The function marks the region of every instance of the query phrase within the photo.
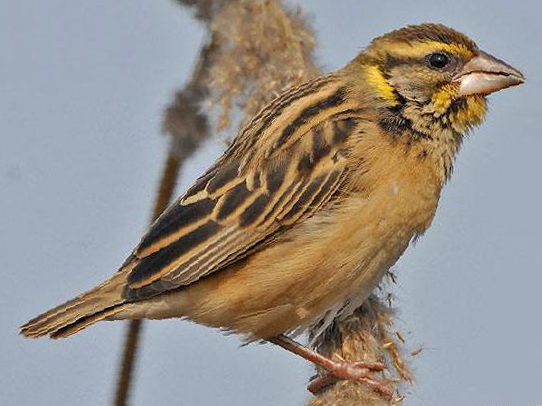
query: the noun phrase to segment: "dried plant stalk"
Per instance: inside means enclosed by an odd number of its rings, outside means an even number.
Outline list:
[[[383,361],[387,366],[388,376],[394,370],[396,375],[386,379],[389,385],[395,388],[402,383],[412,381],[412,375],[406,366],[398,349],[398,344],[389,333],[393,323],[393,312],[389,306],[383,304],[377,296],[373,295],[351,315],[343,320],[337,320],[322,334],[313,338],[314,348],[320,353],[337,361],[359,361],[372,362]],[[337,381],[331,386],[323,390],[310,401],[309,406],[369,405],[374,406],[382,406],[401,403],[402,398],[399,394],[390,400],[384,398],[370,389],[363,382],[343,381]],[[324,375],[325,371],[317,368],[318,375]]]
[[[192,7],[195,12],[196,19],[200,20],[206,23],[210,22],[217,9],[223,1],[217,0],[176,0],[180,5],[188,7]]]
[[[211,29],[221,46],[209,71],[210,87],[213,91],[211,99],[214,105],[219,107],[218,129],[223,129],[229,126],[232,113],[238,107],[246,119],[250,119],[268,102],[279,94],[285,88],[302,82],[318,74],[312,55],[315,44],[313,33],[301,17],[299,12],[289,11],[279,1],[273,0],[264,1],[258,0],[238,0],[229,2],[223,6],[212,20]],[[241,124],[246,120],[240,120]]]
[[[208,95],[207,82],[207,73],[215,46],[215,42],[212,36],[210,41],[202,50],[190,81],[183,90],[177,93],[173,102],[165,111],[163,126],[163,131],[171,136],[170,145],[151,218],[151,223],[164,211],[171,201],[180,170],[185,161],[193,154],[210,133],[206,115],[200,112],[203,99]],[[123,406],[127,404],[136,360],[139,341],[143,320],[131,320],[128,324],[121,363],[118,376],[114,402],[114,406]]]
[[[141,320],[132,320],[128,322],[123,352],[118,377],[114,402],[114,406],[123,406],[127,404],[137,355],[139,339],[143,321]],[[175,148],[171,147],[167,157],[166,162],[159,185],[158,193],[153,210],[152,219],[157,218],[169,203],[178,177],[181,161],[175,152]]]

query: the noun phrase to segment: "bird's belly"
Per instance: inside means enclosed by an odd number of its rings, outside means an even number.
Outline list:
[[[367,298],[386,272],[397,260],[407,247],[412,238],[427,227],[434,213],[435,204],[424,205],[416,202],[419,207],[397,201],[396,196],[386,193],[383,198],[351,200],[338,214],[314,216],[301,226],[285,234],[283,238],[237,264],[169,294],[172,312],[202,324],[227,329],[256,338],[265,338],[289,331],[305,328],[331,309],[336,309],[348,300],[360,303]],[[166,309],[161,296],[160,309]]]

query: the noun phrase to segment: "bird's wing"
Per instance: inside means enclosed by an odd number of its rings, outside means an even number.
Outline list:
[[[264,139],[269,147],[255,145],[245,142],[255,137],[239,137],[219,160],[177,201],[164,212],[152,226],[128,262],[138,262],[129,275],[125,294],[128,300],[136,300],[152,296],[180,286],[189,284],[236,261],[269,241],[284,230],[310,216],[322,207],[339,188],[346,172],[346,159],[348,139],[357,132],[358,122],[353,111],[343,99],[337,98],[331,102],[326,105],[320,101],[318,110],[300,122],[297,129],[286,126],[280,131],[275,130]],[[318,98],[307,105],[305,111],[319,102]],[[306,127],[317,114],[319,118]]]

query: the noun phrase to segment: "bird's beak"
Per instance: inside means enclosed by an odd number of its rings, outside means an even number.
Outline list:
[[[462,69],[453,79],[454,82],[459,83],[458,97],[476,94],[485,95],[513,86],[521,84],[526,80],[521,72],[502,61],[482,51],[478,51],[474,57],[464,65]]]

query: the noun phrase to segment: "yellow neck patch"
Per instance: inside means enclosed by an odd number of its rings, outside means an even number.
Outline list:
[[[380,68],[376,65],[369,65],[363,67],[366,75],[367,82],[370,84],[380,97],[386,101],[389,104],[393,106],[399,104],[398,100],[397,100],[394,88],[390,85]]]
[[[486,99],[482,96],[467,96],[465,99],[465,105],[451,113],[448,120],[453,124],[457,131],[463,132],[471,127],[479,124],[482,122],[486,112]],[[448,112],[451,105],[456,99],[458,87],[457,83],[451,83],[444,86],[433,95],[431,103],[427,106],[435,117],[440,117]]]
[[[455,98],[457,94],[458,89],[458,85],[454,83],[450,83],[441,87],[440,89],[433,94],[432,101],[432,107],[434,111],[434,116],[438,117],[445,113]]]
[[[481,124],[485,116],[487,109],[487,102],[483,96],[473,95],[475,96],[467,96],[466,101],[466,106],[454,113],[450,120],[460,132],[463,132],[474,126]]]

